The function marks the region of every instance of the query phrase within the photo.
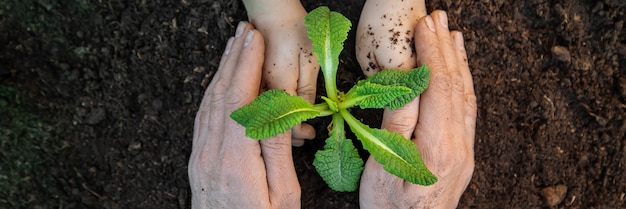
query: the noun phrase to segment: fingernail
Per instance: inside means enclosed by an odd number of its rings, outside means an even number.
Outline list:
[[[244,48],[247,47],[253,38],[254,34],[254,32],[255,31],[251,30],[247,33],[246,38],[244,44]]]
[[[444,28],[448,28],[448,22],[447,13],[444,11],[442,11],[438,14],[440,23]]]
[[[242,20],[241,23],[240,21],[236,30],[235,38],[237,38],[241,36],[244,31],[245,27],[245,24]]]
[[[434,22],[432,18],[428,15],[425,18],[426,25],[427,25],[429,29],[433,32],[437,32],[435,30]]]
[[[292,146],[296,147],[300,147],[304,145],[305,141],[302,139],[292,139]]]
[[[455,40],[455,44],[459,49],[464,50],[465,50],[464,44],[464,40],[462,32],[458,31],[458,33],[457,31],[454,38]]]
[[[228,55],[230,52],[234,38],[232,37],[228,40],[224,53],[224,55]]]

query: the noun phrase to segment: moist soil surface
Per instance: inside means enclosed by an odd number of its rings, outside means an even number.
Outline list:
[[[193,121],[204,91],[218,67],[219,60],[228,38],[233,36],[237,22],[248,19],[241,1],[213,0],[179,0],[119,1],[115,0],[27,1],[8,1],[0,14],[0,85],[17,89],[23,107],[44,127],[46,143],[55,148],[38,154],[39,163],[1,204],[0,208],[190,208],[190,192],[187,173],[187,164],[191,149]],[[617,0],[591,1],[539,0],[521,1],[494,0],[490,1],[427,1],[428,10],[439,9],[448,11],[451,28],[463,32],[477,96],[478,110],[475,146],[476,165],[473,177],[459,204],[459,208],[626,208],[626,33],[624,26],[626,2]],[[358,192],[334,192],[327,187],[312,166],[314,153],[323,147],[328,118],[310,121],[316,128],[318,138],[292,150],[302,190],[302,208],[358,208]],[[340,59],[339,84],[344,90],[363,77],[355,58],[353,29]],[[307,0],[302,3],[308,11],[324,4],[347,16],[356,27],[364,1],[331,1]],[[380,126],[381,111],[355,111],[356,116],[372,126]],[[4,165],[13,161],[2,154]],[[3,114],[1,121],[14,119]],[[47,148],[35,145],[39,151]]]

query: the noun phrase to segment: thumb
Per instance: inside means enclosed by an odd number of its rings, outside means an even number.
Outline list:
[[[300,208],[300,202],[301,192],[293,161],[291,147],[291,131],[268,139],[260,141],[261,147],[261,153],[265,164],[270,200],[274,208]]]
[[[419,112],[419,103],[420,97],[418,96],[413,100],[402,107],[394,110],[385,109],[384,113],[381,127],[390,131],[399,133],[407,139],[411,139],[416,126]]]
[[[301,96],[307,101],[312,104],[315,102],[316,95],[317,79],[320,67],[317,58],[313,55],[311,42],[309,41],[306,46],[300,49],[299,64],[299,72],[297,90],[297,95]]]

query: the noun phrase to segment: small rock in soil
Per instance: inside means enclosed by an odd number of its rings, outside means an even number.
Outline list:
[[[571,57],[570,53],[567,48],[566,48],[562,46],[553,46],[551,49],[552,54],[554,58],[560,61],[568,63],[571,61]]]
[[[567,186],[560,184],[562,185],[558,185],[544,188],[541,191],[542,195],[548,206],[553,207],[557,205],[563,201],[567,192]]]
[[[162,106],[163,108],[163,103],[160,99],[156,99],[152,101],[152,107],[157,111],[161,110]]]
[[[104,108],[94,108],[96,109],[92,109],[90,113],[88,115],[85,121],[85,123],[89,124],[90,125],[94,125],[99,123],[105,119],[106,119],[106,112]]]

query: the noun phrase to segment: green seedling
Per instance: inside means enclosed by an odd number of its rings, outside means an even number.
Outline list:
[[[308,29],[308,35],[312,42],[314,52],[322,69],[327,96],[322,96],[324,103],[312,105],[299,96],[293,96],[281,90],[270,90],[263,93],[251,103],[233,112],[230,117],[246,128],[246,135],[251,138],[260,140],[278,135],[311,118],[326,116],[332,116],[332,124],[324,149],[317,152],[313,164],[320,175],[334,191],[356,191],[364,164],[351,140],[346,139],[344,125],[346,124],[361,142],[363,146],[386,171],[415,184],[430,185],[436,182],[437,178],[426,167],[414,143],[397,133],[379,129],[375,129],[363,124],[349,112],[349,108],[357,107],[364,108],[388,108],[393,110],[401,107],[414,99],[427,88],[430,75],[429,67],[423,65],[410,71],[384,70],[371,77],[360,81],[346,93],[337,90],[336,79],[339,55],[352,23],[344,16],[336,12],[332,12],[326,7],[319,7],[308,14],[305,18],[305,24]]]

